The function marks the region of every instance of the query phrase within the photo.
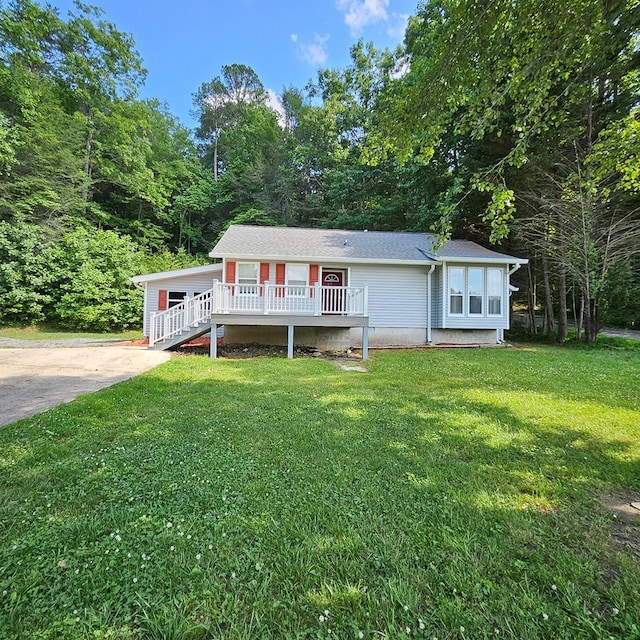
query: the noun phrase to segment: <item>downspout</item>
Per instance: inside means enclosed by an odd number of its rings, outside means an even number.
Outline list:
[[[432,264],[427,274],[427,343],[430,344],[432,343],[432,274],[435,269],[436,264]]]
[[[442,327],[443,329],[447,328],[446,317],[447,319],[447,299],[448,277],[448,268],[446,262],[442,261]]]
[[[508,274],[506,291],[507,295],[506,300],[506,306],[508,310],[507,321],[507,329],[511,328],[510,327],[511,308],[510,297],[510,293],[509,288],[511,275],[521,268],[522,264],[517,262],[512,269],[508,271]],[[504,330],[502,333],[502,338],[501,342],[504,342]]]

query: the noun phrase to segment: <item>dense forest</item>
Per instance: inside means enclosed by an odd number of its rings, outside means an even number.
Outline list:
[[[531,258],[529,268],[518,273],[521,301],[529,312],[528,327],[564,339],[572,318],[590,343],[604,323],[626,326],[640,323],[640,3],[636,0],[509,1],[435,0],[419,4],[408,25],[403,46],[394,51],[380,51],[361,41],[352,48],[350,65],[343,69],[322,69],[306,87],[287,87],[280,96],[281,111],[271,109],[261,80],[249,66],[231,61],[193,92],[197,129],[187,131],[160,101],[139,99],[146,73],[132,37],[119,31],[99,9],[79,4],[68,16],[31,0],[0,2],[0,324],[56,323],[61,326],[110,330],[140,324],[140,293],[129,284],[130,275],[202,263],[219,234],[232,222],[424,232],[469,239]],[[544,320],[541,330],[533,320],[536,308]]]

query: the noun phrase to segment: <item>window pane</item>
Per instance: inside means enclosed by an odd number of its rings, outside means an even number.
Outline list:
[[[487,288],[489,296],[501,296],[502,290],[502,269],[487,269]]]
[[[450,291],[449,314],[463,314],[463,309],[464,276],[464,268],[449,268],[449,287]]]
[[[306,265],[287,265],[286,269],[287,285],[307,285],[308,269]]]
[[[478,268],[469,268],[469,296],[482,296],[483,292],[483,270]]]
[[[491,315],[501,315],[501,297],[495,296],[489,296],[488,301],[488,313]]]
[[[168,308],[175,306],[183,301],[187,294],[186,292],[181,292],[169,291],[168,294],[167,304]]]
[[[258,284],[258,263],[239,263],[237,266],[237,282],[240,284]]]
[[[488,304],[488,313],[491,315],[502,315],[503,270],[501,269],[491,268],[487,270],[487,282]]]
[[[464,287],[464,272],[462,268],[449,268],[449,279],[450,295],[462,295]]]
[[[469,314],[482,314],[482,296],[469,296]]]
[[[469,282],[469,314],[482,314],[483,297],[484,293],[483,278],[484,274],[482,268],[469,268],[468,274]]]

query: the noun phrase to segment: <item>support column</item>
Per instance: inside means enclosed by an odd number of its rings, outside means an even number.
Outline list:
[[[288,359],[293,359],[294,343],[294,325],[288,325],[288,346],[287,355]]]
[[[210,358],[215,359],[217,358],[217,324],[212,324],[211,327],[210,355]]]
[[[368,332],[369,328],[366,326],[364,326],[362,332],[362,359],[367,361],[368,357]]]

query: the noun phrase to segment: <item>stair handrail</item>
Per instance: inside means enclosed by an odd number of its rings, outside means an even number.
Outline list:
[[[156,343],[165,341],[181,333],[186,330],[209,320],[212,315],[215,297],[215,284],[214,287],[203,292],[191,298],[187,297],[182,302],[175,305],[166,310],[151,313],[150,317],[149,338],[149,346],[153,347]]]

